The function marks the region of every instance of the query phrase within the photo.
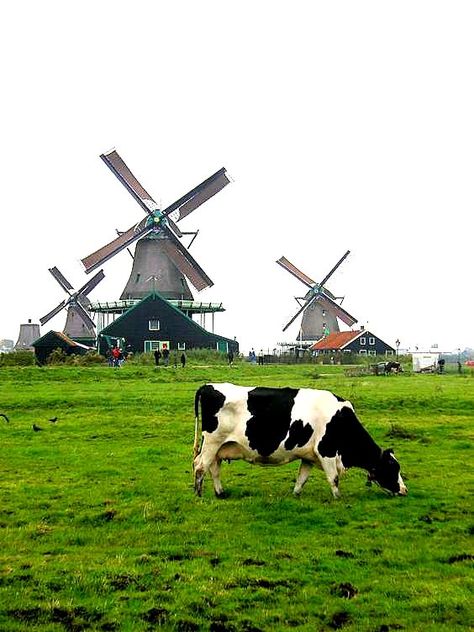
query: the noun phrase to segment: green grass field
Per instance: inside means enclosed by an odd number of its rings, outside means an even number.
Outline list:
[[[191,363],[184,369],[126,365],[119,369],[96,367],[0,368],[0,412],[8,414],[10,424],[0,418],[0,631],[152,630],[213,631],[333,630],[382,632],[389,630],[472,630],[474,534],[472,458],[474,380],[472,375],[410,375],[347,377],[340,367],[282,366],[195,367]],[[298,463],[276,468],[258,468],[239,461],[222,467],[222,481],[229,498],[215,499],[210,479],[206,479],[203,498],[194,497],[191,464],[194,429],[193,397],[197,387],[207,381],[229,381],[249,385],[300,386],[329,389],[352,400],[360,419],[380,446],[394,448],[410,493],[407,498],[387,496],[379,487],[366,488],[364,471],[351,469],[341,481],[342,498],[335,501],[321,471],[315,470],[299,499],[291,495]],[[34,433],[33,423],[43,429]]]

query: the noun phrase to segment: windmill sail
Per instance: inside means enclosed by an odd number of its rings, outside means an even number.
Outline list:
[[[112,241],[81,260],[85,268],[86,273],[89,273],[104,263],[138,239],[144,236],[152,230],[152,226],[147,226],[148,217],[145,217],[136,225],[127,230]]]
[[[225,187],[230,181],[226,173],[225,167],[218,171],[164,210],[163,214],[167,216],[179,210],[179,218],[175,221],[179,221],[185,217]]]
[[[144,188],[134,175],[115,149],[109,152],[100,155],[100,157],[119,180],[131,194],[147,214],[153,215],[153,211],[159,210],[158,204],[154,201],[152,197]]]

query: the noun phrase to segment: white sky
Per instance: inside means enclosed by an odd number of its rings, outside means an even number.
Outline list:
[[[474,116],[474,3],[405,0],[400,2],[215,2],[31,1],[7,2],[0,13],[1,96],[0,105],[0,259],[1,283],[0,338],[17,339],[20,322],[37,321],[65,296],[47,269],[56,265],[77,289],[87,280],[79,260],[115,237],[115,228],[125,230],[141,218],[143,212],[98,157],[114,146],[153,197],[167,205],[224,165],[235,181],[180,224],[181,229],[201,229],[190,251],[216,284],[195,297],[204,301],[223,302],[228,311],[216,315],[216,333],[239,339],[243,352],[297,337],[299,320],[283,335],[282,327],[298,309],[294,298],[305,288],[274,262],[283,255],[315,280],[320,280],[348,248],[352,254],[326,285],[333,293],[345,296],[343,306],[373,332],[391,345],[399,337],[402,348],[438,344],[444,351],[473,345],[472,239]],[[126,250],[104,265],[106,278],[89,297],[93,300],[117,300],[128,278],[132,261]],[[41,333],[64,327],[65,311],[45,325]]]

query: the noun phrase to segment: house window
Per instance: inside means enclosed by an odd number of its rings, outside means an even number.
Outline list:
[[[375,345],[375,337],[369,337],[369,345]]]
[[[388,350],[384,353],[388,356],[393,355],[393,351],[389,350]]]
[[[150,319],[149,322],[149,330],[152,331],[156,331],[160,330],[160,321],[157,319]]]
[[[359,350],[359,354],[362,355],[367,355],[367,350],[365,349],[361,349],[363,350]]]
[[[365,337],[361,337],[360,340],[360,345],[366,345],[366,339]]]
[[[177,346],[178,350],[183,351],[185,350],[186,346],[186,344],[184,343],[178,343]]]
[[[376,356],[376,351],[374,350],[368,350],[368,355],[372,356]]]

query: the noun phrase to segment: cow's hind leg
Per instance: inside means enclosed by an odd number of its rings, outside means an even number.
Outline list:
[[[293,492],[296,495],[300,495],[301,491],[309,476],[311,472],[313,465],[312,463],[308,461],[302,460],[299,469],[297,478]]]
[[[202,489],[204,476],[205,472],[203,468],[201,463],[202,459],[200,454],[194,459],[193,465],[194,473],[194,488],[195,492],[198,496],[202,496]]]
[[[203,480],[206,473],[210,470],[211,466],[215,460],[219,445],[211,448],[206,448],[205,442],[201,451],[194,460],[194,487],[195,491],[198,496],[202,495]]]
[[[212,477],[215,494],[218,498],[225,498],[225,493],[222,486],[220,478],[220,474],[221,464],[222,460],[220,458],[216,457],[214,461],[210,464],[209,470]]]

